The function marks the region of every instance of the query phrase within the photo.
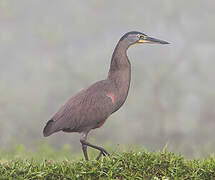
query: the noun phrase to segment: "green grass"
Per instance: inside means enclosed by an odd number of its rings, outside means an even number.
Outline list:
[[[198,179],[211,180],[215,179],[215,157],[211,156],[200,160],[186,160],[181,154],[177,155],[173,153],[164,151],[162,152],[148,152],[144,151],[136,152],[114,153],[109,157],[102,158],[98,161],[94,160],[87,162],[83,160],[69,160],[65,158],[64,160],[50,160],[42,159],[38,160],[36,156],[30,158],[26,158],[22,155],[19,157],[14,157],[11,159],[2,159],[0,162],[0,179],[150,179],[154,180],[165,179],[180,179],[178,180],[187,179]]]

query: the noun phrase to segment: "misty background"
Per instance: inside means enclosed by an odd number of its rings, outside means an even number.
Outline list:
[[[189,157],[203,156],[214,152],[215,146],[215,73],[214,69],[215,65],[215,1],[209,0],[182,0],[178,1],[168,0],[136,0],[132,1],[118,0],[99,1],[95,0],[88,1],[66,0],[62,1],[56,0],[21,0],[17,1],[7,0],[0,0],[0,148],[9,148],[14,144],[22,144],[32,150],[37,148],[39,142],[44,141],[59,149],[63,144],[71,144],[74,151],[81,151],[79,140],[80,135],[76,133],[68,134],[60,132],[47,138],[42,137],[42,130],[46,123],[65,101],[80,90],[99,80],[106,78],[113,50],[121,36],[128,31],[141,31],[150,36],[170,42],[170,45],[140,45],[132,46],[127,52],[132,65],[132,77],[130,91],[126,102],[122,108],[108,119],[103,127],[90,132],[89,139],[99,145],[110,144],[117,148],[117,144],[129,146],[137,145],[147,149],[161,150],[166,144],[170,151],[180,152]]]

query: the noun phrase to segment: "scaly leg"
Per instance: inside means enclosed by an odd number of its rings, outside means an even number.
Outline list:
[[[81,138],[80,141],[82,145],[82,149],[85,157],[85,160],[88,161],[87,146],[91,147],[100,151],[100,153],[98,157],[96,159],[98,160],[101,156],[102,155],[106,156],[107,155],[109,156],[110,155],[104,148],[91,144],[85,140],[87,140],[87,133],[83,133]]]
[[[82,148],[83,153],[86,161],[88,161],[89,160],[87,150],[87,145],[86,145],[82,142],[85,141],[87,138],[87,133],[83,133],[85,134],[82,134],[80,142],[81,142]]]

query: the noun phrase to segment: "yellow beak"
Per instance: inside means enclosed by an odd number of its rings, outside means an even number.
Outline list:
[[[139,41],[136,42],[139,43],[144,43],[159,44],[169,44],[169,42],[168,42],[154,38],[146,36],[145,35],[143,39],[142,37]]]

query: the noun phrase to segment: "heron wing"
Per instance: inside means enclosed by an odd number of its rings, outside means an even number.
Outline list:
[[[73,97],[66,102],[53,117],[52,119],[55,123],[54,122],[56,131],[61,130],[73,132],[80,132],[85,130],[94,128],[100,124],[112,113],[113,106],[111,98],[107,96],[107,90],[105,84],[101,82],[98,82],[89,88],[85,90],[83,90]]]

